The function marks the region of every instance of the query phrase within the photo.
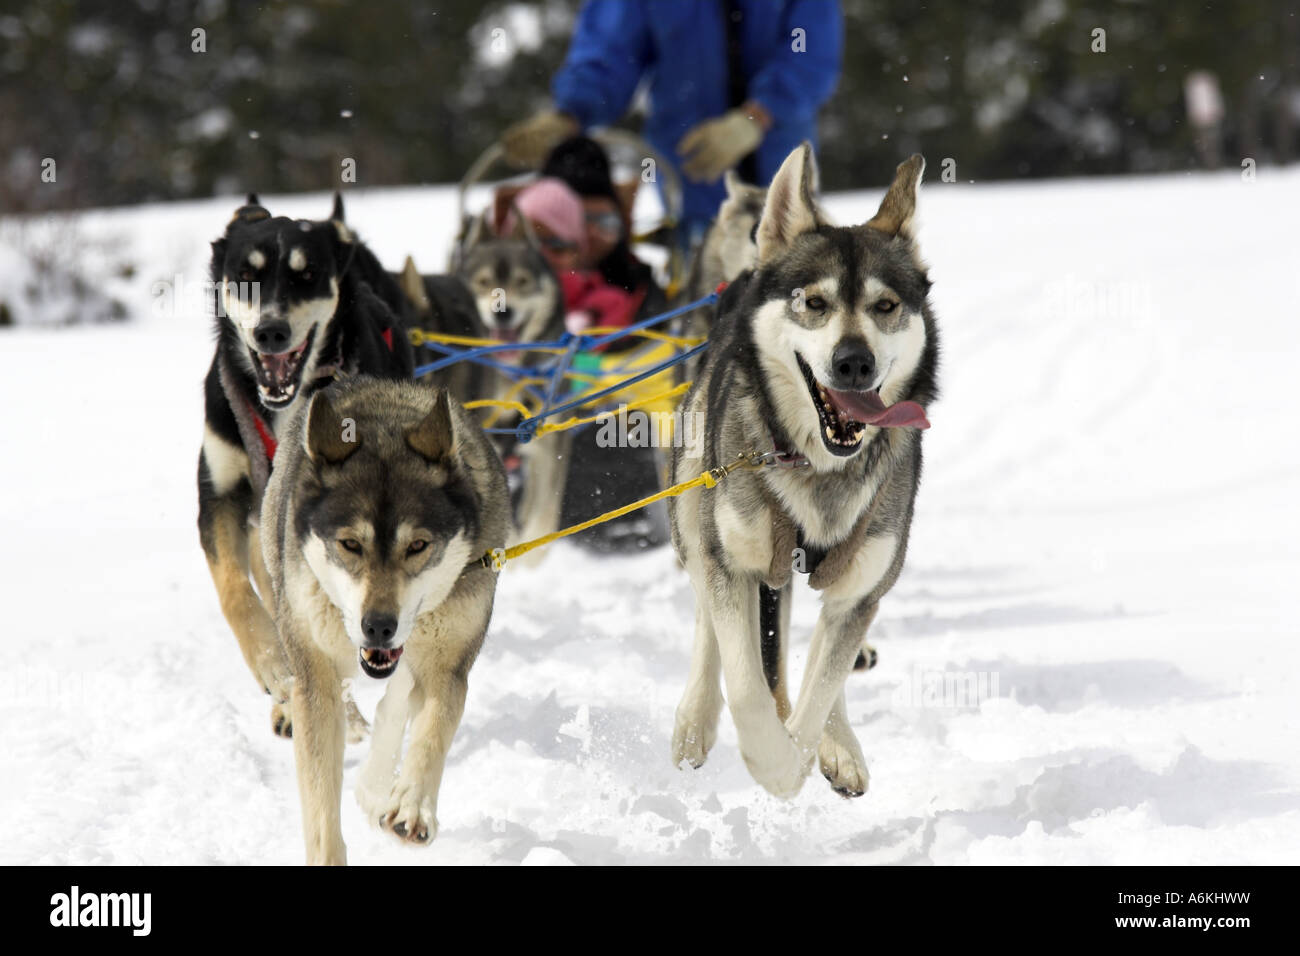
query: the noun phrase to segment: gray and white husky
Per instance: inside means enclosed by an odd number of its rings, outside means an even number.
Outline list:
[[[561,285],[542,253],[537,236],[521,214],[517,236],[496,237],[484,218],[472,220],[455,259],[455,274],[465,285],[474,299],[479,325],[477,336],[520,345],[520,350],[492,355],[497,362],[534,368],[555,356],[526,349],[528,344],[557,340],[565,333],[564,300]],[[523,460],[523,486],[517,510],[517,531],[513,540],[527,541],[558,530],[573,441],[571,432],[555,432],[518,445],[511,437],[496,441],[503,458],[510,460],[516,455]],[[473,398],[506,398],[510,384],[503,375],[492,373],[483,379],[487,386]],[[534,551],[521,559],[523,564],[537,564],[546,552]],[[519,416],[511,414],[498,421],[499,425],[514,425]],[[561,387],[556,394],[563,396],[567,389]]]
[[[815,172],[811,148],[805,143],[787,158],[771,184],[756,233],[757,265],[725,290],[703,369],[683,403],[683,414],[703,418],[703,453],[679,450],[672,464],[676,483],[744,457],[764,456],[763,465],[735,470],[714,488],[694,490],[672,502],[673,540],[697,595],[696,632],[689,682],[678,708],[673,738],[673,762],[701,766],[716,739],[724,679],[742,754],[754,779],[777,796],[797,794],[816,756],[834,790],[856,796],[867,790],[868,769],[845,712],[843,686],[879,604],[901,571],[920,472],[925,409],[937,395],[938,336],[928,298],[930,283],[913,237],[916,196],[925,162],[917,155],[902,163],[875,217],[858,227],[828,226],[813,203]],[[794,571],[811,571],[809,584],[822,592],[822,606],[797,702],[790,707],[784,664],[791,581]]]
[[[340,820],[345,721],[340,685],[358,672],[391,681],[374,720],[371,750],[358,784],[358,800],[369,819],[407,843],[425,844],[435,837],[437,798],[446,755],[462,715],[469,672],[484,639],[492,609],[497,575],[478,560],[505,543],[509,507],[503,468],[483,431],[445,391],[414,383],[358,378],[318,392],[296,415],[280,445],[262,507],[263,551],[272,586],[276,627],[292,673],[293,738],[308,863],[346,863]],[[409,719],[410,742],[403,761],[400,750]]]

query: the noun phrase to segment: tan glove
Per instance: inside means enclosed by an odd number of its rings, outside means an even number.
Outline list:
[[[541,166],[555,145],[580,131],[578,121],[571,115],[549,109],[513,125],[502,134],[501,140],[507,161],[516,166],[523,168],[535,169]]]
[[[742,107],[694,126],[678,143],[677,151],[683,158],[682,168],[687,177],[698,182],[712,182],[754,150],[762,140],[765,131],[762,122]]]

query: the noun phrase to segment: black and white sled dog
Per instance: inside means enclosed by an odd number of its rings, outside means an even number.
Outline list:
[[[278,735],[290,736],[288,668],[264,603],[270,594],[258,540],[257,517],[273,459],[287,421],[314,391],[333,380],[359,374],[409,379],[413,358],[402,315],[407,306],[400,289],[344,223],[341,199],[336,195],[332,218],[320,222],[272,216],[252,194],[212,245],[211,279],[215,287],[217,345],[205,385],[205,425],[198,469],[199,534],[223,611],[255,680],[273,697],[272,726]],[[353,738],[364,735],[364,720],[351,704],[348,717]]]
[[[340,820],[345,723],[342,687],[357,671],[391,681],[376,711],[370,753],[360,775],[357,797],[367,818],[405,842],[426,845],[437,833],[437,798],[446,755],[463,712],[469,671],[484,640],[493,604],[497,574],[478,559],[505,544],[508,504],[504,468],[482,430],[445,391],[420,384],[360,378],[319,391],[288,423],[262,507],[262,546],[274,596],[275,619],[293,677],[294,746],[308,864],[346,863]],[[408,720],[412,731],[404,761],[400,754]]]
[[[938,335],[928,299],[929,281],[914,239],[914,213],[924,162],[916,155],[901,164],[876,216],[861,226],[842,228],[825,224],[813,203],[813,153],[806,143],[786,159],[769,189],[757,234],[757,266],[726,289],[701,375],[683,403],[683,413],[703,417],[703,454],[678,449],[673,465],[676,482],[751,456],[766,455],[763,466],[737,469],[711,490],[693,490],[672,502],[673,540],[697,595],[696,634],[689,681],[677,711],[673,740],[673,762],[701,766],[716,739],[723,676],[743,758],[755,780],[774,794],[788,797],[799,791],[815,756],[834,790],[856,796],[867,790],[868,770],[845,713],[843,686],[879,604],[902,568],[921,466],[921,429],[928,427],[924,410],[937,396]],[[822,606],[797,702],[790,708],[784,666],[792,574],[810,570],[810,585],[822,592]]]

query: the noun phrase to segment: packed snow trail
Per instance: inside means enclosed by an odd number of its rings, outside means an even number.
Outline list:
[[[614,560],[560,542],[539,568],[508,567],[440,792],[440,835],[429,849],[406,849],[362,820],[351,788],[364,749],[348,748],[343,827],[352,863],[1292,863],[1300,852],[1300,761],[1293,676],[1300,672],[1295,364],[1300,353],[1300,281],[1293,211],[1300,207],[1300,173],[1262,170],[1252,185],[1230,174],[1013,185],[923,187],[920,236],[943,336],[942,399],[929,410],[925,470],[906,567],[872,630],[881,665],[848,681],[848,711],[870,765],[871,791],[853,802],[838,798],[815,772],[793,802],[768,797],[745,773],[728,714],[707,765],[693,772],[668,765],[673,712],[687,672],[694,609],[688,582],[667,548]],[[0,707],[8,785],[0,793],[0,863],[296,863],[304,858],[291,745],[270,735],[268,698],[257,692],[221,615],[197,540],[194,484],[211,335],[201,295],[180,295],[181,308],[154,314],[155,281],[202,283],[209,247],[238,201],[230,199],[87,214],[88,268],[110,274],[109,256],[134,260],[135,276],[110,278],[136,315],[119,327],[0,329],[0,391],[6,411],[1,519],[8,626]],[[445,188],[355,192],[348,197],[348,220],[392,268],[410,251],[426,272],[444,264],[454,195]],[[797,681],[818,604],[805,587],[796,591],[792,674]],[[862,221],[874,211],[880,190],[830,198],[838,222]],[[275,213],[321,218],[330,203],[324,195],[263,199]],[[382,689],[362,677],[357,694],[370,712]]]

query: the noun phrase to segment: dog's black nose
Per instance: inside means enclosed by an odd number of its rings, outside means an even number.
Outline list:
[[[259,351],[274,354],[287,350],[290,342],[291,331],[288,323],[283,321],[265,321],[258,324],[253,332]]]
[[[848,339],[841,342],[834,351],[832,358],[832,371],[833,387],[843,390],[859,390],[867,388],[874,381],[876,369],[874,357],[866,342],[860,339]]]
[[[507,325],[511,323],[513,316],[513,312],[512,308],[507,306],[495,312],[494,317],[496,322],[501,325]]]
[[[363,616],[361,624],[363,632],[369,641],[380,642],[389,642],[395,634],[397,627],[397,619],[391,615],[375,613],[370,613]]]

